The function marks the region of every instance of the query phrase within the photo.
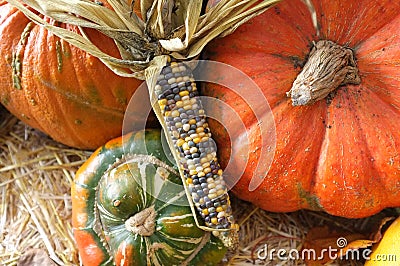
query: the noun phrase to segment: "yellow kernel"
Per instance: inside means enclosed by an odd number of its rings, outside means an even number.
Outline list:
[[[210,163],[208,162],[204,162],[206,163],[202,163],[203,168],[207,168],[210,167]]]
[[[205,173],[204,172],[201,172],[197,174],[199,176],[197,177],[201,177],[205,176]]]
[[[197,171],[195,170],[190,170],[189,174],[192,175],[197,175]]]
[[[204,215],[208,215],[209,213],[208,209],[203,209],[202,212]]]
[[[205,168],[203,169],[205,170],[203,170],[206,175],[208,173],[211,172],[211,168],[209,167]]]
[[[158,101],[159,105],[166,105],[167,103],[167,99],[162,99]]]
[[[200,163],[203,164],[209,161],[207,159],[206,157],[202,157],[200,160]]]
[[[211,223],[216,225],[218,223],[218,219],[214,217],[215,218],[211,218]]]
[[[202,127],[197,127],[196,129],[196,133],[199,133],[204,132],[204,128]]]
[[[218,212],[222,212],[223,210],[223,208],[221,207],[217,207],[216,210]]]
[[[180,72],[182,72],[186,71],[186,67],[184,65],[180,65],[179,68]]]
[[[185,150],[189,150],[190,148],[187,142],[185,142],[182,144],[182,148]]]
[[[196,138],[195,139],[194,137],[193,142],[197,144],[198,143],[202,140],[198,137]]]
[[[188,178],[187,177],[186,182],[188,185],[193,183],[193,182],[192,178]]]
[[[163,114],[167,117],[169,117],[171,115],[171,111],[167,111]]]
[[[189,124],[194,125],[192,124],[196,124],[196,120],[194,119],[190,119],[189,122]]]
[[[189,95],[189,92],[187,90],[179,92],[179,94],[181,97]]]
[[[180,108],[184,106],[184,105],[183,101],[178,101],[175,103],[176,107]]]
[[[183,139],[178,139],[176,143],[176,144],[178,147],[182,146],[185,142]]]
[[[179,111],[175,110],[173,111],[172,111],[171,115],[174,117],[178,117],[180,115]]]
[[[223,170],[221,169],[218,170],[218,174],[220,177],[223,173]]]

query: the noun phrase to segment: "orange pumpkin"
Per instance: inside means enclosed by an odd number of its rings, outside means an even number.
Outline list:
[[[0,1],[0,100],[9,111],[27,124],[48,134],[56,140],[70,146],[81,148],[94,149],[116,136],[120,136],[124,112],[131,96],[142,82],[136,79],[119,77],[110,70],[99,60],[62,40],[43,28],[29,21],[22,12],[13,7],[5,1]],[[118,57],[119,53],[113,40],[92,29],[86,29],[85,32],[94,43],[102,50],[113,56]],[[75,32],[80,32],[77,27],[65,24],[60,26]]]
[[[348,217],[362,217],[374,214],[386,207],[400,206],[400,33],[400,2],[385,0],[342,1],[338,0],[312,0],[316,19],[314,23],[308,7],[300,0],[284,1],[238,28],[233,35],[214,41],[206,49],[205,58],[229,64],[243,71],[257,83],[271,106],[276,128],[276,149],[270,169],[256,190],[249,192],[249,186],[262,146],[258,124],[251,107],[240,97],[228,88],[208,83],[202,94],[218,98],[231,105],[241,117],[246,127],[249,138],[250,152],[243,151],[231,158],[233,165],[241,165],[242,155],[250,158],[242,177],[232,190],[237,196],[269,211],[288,212],[305,208],[325,211],[331,214]],[[353,53],[361,83],[340,85],[325,98],[304,106],[294,106],[287,94],[296,78],[309,58],[312,47],[317,46],[320,40],[329,40]],[[231,150],[240,151],[243,137],[247,132],[233,132],[229,138],[221,125],[229,123],[229,117],[223,115],[220,124],[209,122],[219,147],[220,158],[227,164]],[[227,72],[219,77],[222,82],[230,77]],[[218,112],[217,108],[210,108],[209,115]],[[211,75],[220,75],[211,71]]]

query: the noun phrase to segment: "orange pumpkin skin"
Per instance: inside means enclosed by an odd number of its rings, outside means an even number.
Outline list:
[[[80,148],[94,149],[111,139],[122,134],[121,130],[124,112],[131,96],[142,82],[136,79],[119,77],[106,67],[101,61],[64,41],[52,34],[42,27],[32,23],[19,11],[5,1],[0,2],[0,99],[7,109],[25,123],[46,133],[56,140],[67,145]],[[102,50],[118,58],[118,52],[113,40],[93,30],[87,29],[86,34]],[[79,32],[76,27],[69,25],[60,25],[70,31]]]
[[[261,185],[254,192],[248,189],[261,148],[260,133],[256,119],[249,106],[229,89],[213,84],[207,84],[202,93],[227,102],[240,115],[248,130],[250,147],[249,160],[244,173],[233,189],[237,196],[269,211],[288,212],[305,208],[325,211],[334,215],[354,218],[369,216],[387,207],[400,206],[400,64],[400,2],[371,0],[351,1],[313,0],[321,33],[318,37],[307,8],[300,0],[281,1],[281,3],[237,29],[234,34],[215,41],[206,48],[205,58],[229,64],[243,71],[256,82],[269,102],[274,118],[276,129],[276,148],[272,164]],[[331,102],[321,100],[310,106],[292,106],[291,101],[286,95],[300,70],[299,64],[305,62],[313,41],[327,39],[354,49],[361,80],[361,85],[348,85],[340,87]],[[240,150],[242,132],[233,132],[230,139],[220,125],[210,121],[222,161],[226,165],[232,149]],[[239,153],[233,159],[233,165],[242,165]],[[229,73],[224,73],[218,79],[229,79]],[[225,117],[221,123],[229,123],[229,117]],[[211,70],[209,75],[220,75]],[[218,112],[212,109],[208,113]],[[248,151],[242,151],[244,156]]]

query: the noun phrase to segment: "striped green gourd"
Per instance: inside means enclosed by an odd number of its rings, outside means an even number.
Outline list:
[[[109,142],[97,150],[78,171],[72,189],[73,215],[73,224],[74,236],[84,265],[215,265],[221,261],[226,252],[226,248],[221,241],[210,233],[197,227],[178,173],[174,165],[170,163],[162,147],[159,131],[146,130],[124,136]]]

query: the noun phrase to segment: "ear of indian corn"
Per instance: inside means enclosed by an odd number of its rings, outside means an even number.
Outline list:
[[[191,69],[182,62],[168,62],[159,75],[154,89],[163,119],[165,128],[175,149],[175,153],[179,159],[178,164],[183,174],[183,182],[190,199],[200,215],[204,220],[206,230],[210,230],[222,240],[227,247],[235,248],[238,241],[238,225],[235,223],[225,182],[223,178],[223,171],[220,167],[217,157],[217,149],[215,143],[211,137],[210,129],[207,123],[205,114]]]

